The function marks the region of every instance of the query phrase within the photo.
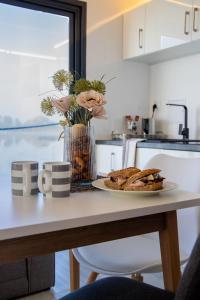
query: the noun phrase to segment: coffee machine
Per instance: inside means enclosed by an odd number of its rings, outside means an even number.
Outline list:
[[[127,132],[132,134],[136,136],[141,136],[143,134],[142,127],[142,117],[137,115],[136,116],[132,116],[128,115],[126,117],[125,115],[126,128]]]
[[[135,136],[140,136],[140,137],[144,136],[155,135],[155,119],[153,118],[143,118],[140,116],[130,116],[130,115],[125,117],[126,123],[126,128],[128,133],[130,133]]]

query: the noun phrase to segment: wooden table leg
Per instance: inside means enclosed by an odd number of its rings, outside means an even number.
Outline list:
[[[165,227],[163,230],[159,231],[160,243],[162,263],[163,268],[164,284],[166,289],[175,292],[177,288],[181,276],[180,265],[180,259],[179,248],[178,235],[177,220],[177,216],[176,211],[171,211],[173,212],[168,212],[164,213],[165,223]]]
[[[80,265],[79,263],[74,256],[72,250],[69,250],[70,266],[70,290],[71,292],[79,288],[80,286]]]

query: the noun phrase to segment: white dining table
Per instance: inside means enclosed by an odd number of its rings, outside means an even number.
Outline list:
[[[70,197],[62,199],[44,199],[42,195],[27,197],[12,197],[10,191],[5,189],[0,190],[0,262],[7,262],[37,255],[44,255],[49,253],[112,240],[158,231],[159,233],[161,253],[165,288],[172,291],[176,290],[180,277],[180,264],[177,223],[177,210],[191,207],[200,206],[200,195],[185,191],[178,190],[147,196],[138,196],[109,193],[105,191],[90,191],[77,193],[73,193]],[[77,277],[78,265],[74,262],[72,265],[72,272],[71,276]],[[72,289],[78,288],[78,281],[74,278]]]

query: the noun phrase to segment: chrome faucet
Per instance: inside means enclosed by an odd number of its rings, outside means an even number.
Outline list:
[[[187,140],[189,139],[189,135],[188,120],[188,109],[186,105],[176,104],[167,103],[166,105],[171,106],[175,106],[184,108],[184,127],[183,129],[183,124],[179,124],[179,135],[182,135],[183,136],[183,140]]]

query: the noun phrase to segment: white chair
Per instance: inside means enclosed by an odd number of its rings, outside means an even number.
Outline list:
[[[73,253],[77,261],[91,271],[88,283],[90,283],[95,280],[98,274],[113,275],[135,275],[135,279],[142,280],[141,274],[159,272],[161,271],[161,261],[159,241],[157,233],[153,233],[124,239],[87,246],[73,249]],[[151,159],[145,167],[146,168],[159,168],[162,170],[161,175],[165,177],[169,181],[176,182],[181,189],[193,192],[200,192],[200,158],[179,158],[162,154],[160,154]],[[191,209],[181,210],[178,214],[179,235],[181,263],[185,262],[189,256],[196,239],[198,235],[200,219],[199,216],[199,211],[197,208]]]

